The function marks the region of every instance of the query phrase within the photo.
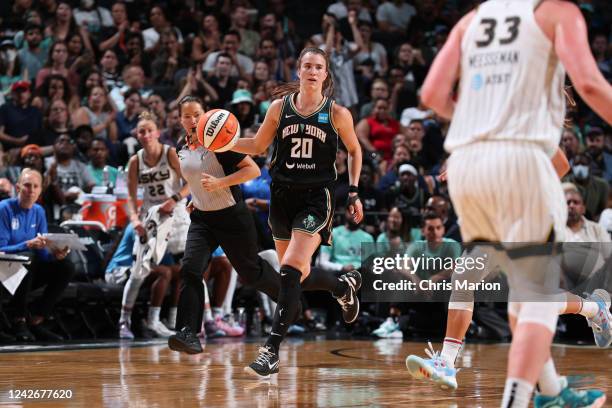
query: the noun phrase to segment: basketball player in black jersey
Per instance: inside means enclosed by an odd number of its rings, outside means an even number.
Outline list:
[[[257,154],[264,151],[274,140],[274,150],[270,173],[272,177],[270,210],[269,221],[281,265],[281,288],[271,333],[265,345],[259,349],[259,357],[244,371],[257,378],[266,378],[278,372],[280,344],[297,309],[301,290],[308,289],[311,258],[320,244],[330,245],[332,221],[334,211],[333,196],[333,186],[337,176],[334,164],[339,136],[348,150],[349,178],[350,183],[348,204],[355,223],[360,223],[363,217],[362,205],[357,195],[357,183],[360,175],[362,160],[361,149],[354,131],[352,116],[347,109],[336,104],[330,97],[333,92],[333,80],[328,70],[329,60],[325,52],[317,48],[305,48],[301,53],[297,62],[299,82],[285,84],[275,90],[275,96],[283,96],[271,104],[261,128],[254,138],[239,139],[232,150],[248,154]],[[361,275],[356,271],[351,271],[337,278],[332,275],[319,282],[320,288],[330,291],[342,307],[344,320],[350,324],[356,319],[359,311],[359,303],[356,294],[361,285]]]

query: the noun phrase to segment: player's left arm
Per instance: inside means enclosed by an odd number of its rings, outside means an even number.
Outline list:
[[[452,118],[454,112],[455,104],[452,93],[456,82],[459,78],[460,71],[461,49],[461,45],[463,34],[475,12],[473,11],[464,16],[455,26],[452,30],[445,44],[436,57],[430,69],[421,89],[421,100],[423,104],[432,109],[440,116],[449,120]]]
[[[557,147],[557,149],[551,160],[554,168],[559,178],[563,178],[570,170],[570,165],[565,155],[561,149]]]
[[[355,132],[352,115],[349,110],[336,104],[333,104],[332,117],[332,122],[336,128],[340,137],[346,148],[348,153],[349,181],[349,186],[357,186],[359,181],[362,164],[362,150]],[[349,210],[352,214],[355,222],[360,223],[363,218],[363,208],[356,191],[351,192],[349,189]]]

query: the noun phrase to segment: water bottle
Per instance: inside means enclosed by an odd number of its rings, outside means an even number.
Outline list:
[[[103,168],[103,186],[106,187],[106,193],[112,193],[112,189],[110,185],[110,180],[109,169],[108,165],[105,165]]]
[[[120,192],[127,192],[127,186],[126,175],[125,170],[123,166],[122,166],[118,168],[118,171],[115,186],[117,191]]]
[[[260,308],[256,307],[254,310],[252,318],[251,331],[250,335],[254,337],[258,337],[262,336],[262,332],[261,317]]]

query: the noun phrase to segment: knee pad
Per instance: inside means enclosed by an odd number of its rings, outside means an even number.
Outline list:
[[[520,304],[520,309],[518,315],[517,325],[523,323],[534,323],[542,325],[549,329],[553,333],[555,333],[558,316],[559,302],[525,302]]]

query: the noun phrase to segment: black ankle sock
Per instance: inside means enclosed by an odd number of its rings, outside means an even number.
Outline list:
[[[301,288],[300,282],[301,272],[293,267],[287,265],[283,265],[280,270],[280,291],[272,327],[272,331],[265,345],[271,345],[277,354],[281,343],[285,336],[289,326],[293,321],[298,308],[298,303],[300,302]]]

